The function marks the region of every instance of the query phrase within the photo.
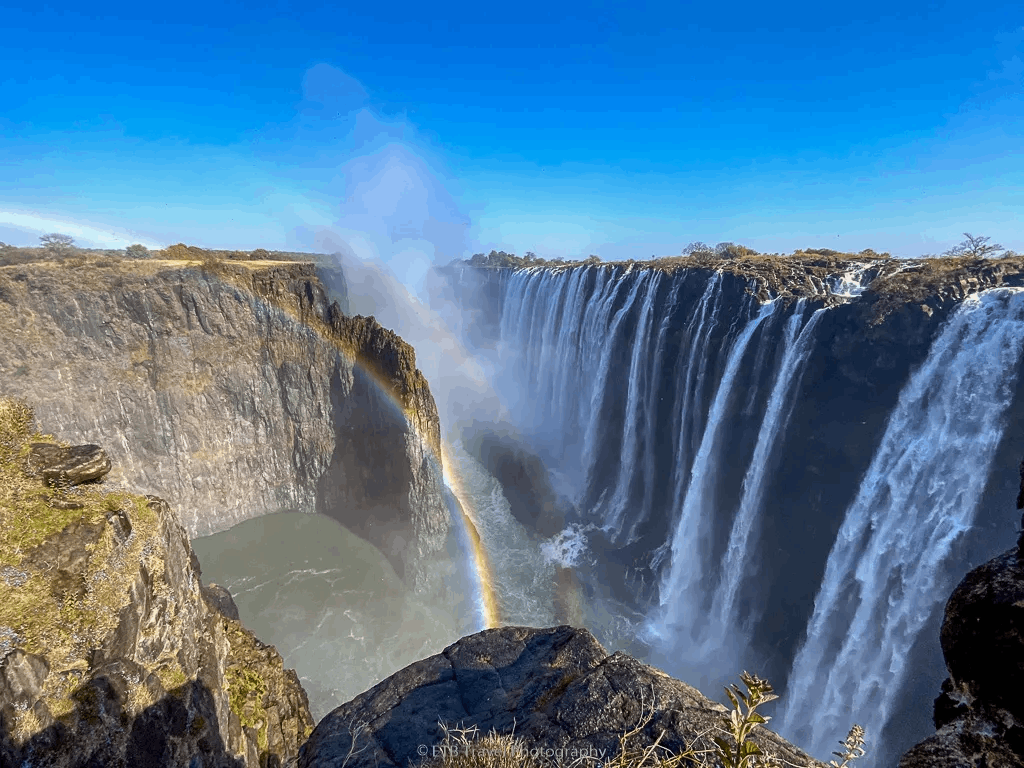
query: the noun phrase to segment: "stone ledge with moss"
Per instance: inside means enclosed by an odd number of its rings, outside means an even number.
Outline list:
[[[0,397],[0,637],[0,764],[23,766],[164,766],[233,768],[280,766],[294,759],[313,726],[305,694],[293,670],[284,670],[280,655],[204,599],[199,570],[185,531],[168,505],[157,497],[105,490],[100,480],[110,462],[96,445],[75,449],[35,430],[32,409],[19,400]]]

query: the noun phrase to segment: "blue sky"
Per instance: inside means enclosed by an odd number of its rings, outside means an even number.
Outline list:
[[[5,32],[0,65],[0,241],[27,246],[45,232],[64,231],[86,246],[121,247],[132,241],[154,246],[182,241],[209,247],[347,251],[399,264],[461,257],[495,248],[553,256],[640,258],[678,253],[688,241],[735,241],[769,252],[808,247],[888,250],[903,257],[943,251],[971,232],[1024,252],[1024,8],[1012,2],[869,2],[842,6],[826,3],[519,3],[506,5],[362,3],[357,7],[293,9],[286,3],[124,5],[0,7]]]

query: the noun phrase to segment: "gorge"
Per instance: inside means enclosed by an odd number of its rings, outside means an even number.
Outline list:
[[[624,651],[712,695],[745,668],[771,680],[782,695],[772,730],[821,760],[856,721],[867,727],[868,765],[888,765],[934,731],[930,706],[946,676],[938,640],[943,603],[969,568],[1005,549],[1024,435],[1006,426],[1024,417],[1020,371],[1024,332],[1024,267],[1015,260],[897,260],[871,256],[812,254],[805,256],[507,269],[453,266],[439,270],[422,307],[365,265],[345,263],[330,298],[323,266],[292,264],[107,264],[69,283],[54,267],[0,269],[5,345],[0,356],[2,392],[32,401],[41,427],[72,440],[102,443],[115,461],[109,484],[159,493],[178,511],[208,578],[231,589],[243,623],[296,667],[315,720],[400,667],[489,625],[584,625],[604,648]],[[380,655],[392,644],[403,648],[359,677],[335,680],[336,668],[361,666],[356,651]],[[387,629],[363,633],[386,612],[401,618]],[[298,604],[315,592],[319,607]]]

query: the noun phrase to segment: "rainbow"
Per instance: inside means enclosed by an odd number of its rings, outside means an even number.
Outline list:
[[[328,326],[318,318],[310,322],[311,318],[300,318],[293,307],[278,304],[254,292],[256,298],[286,314],[301,325],[312,330],[337,349],[372,381],[379,390],[395,404],[404,417],[408,426],[427,449],[441,468],[444,481],[459,503],[463,525],[471,548],[471,561],[478,588],[478,605],[484,628],[498,627],[501,623],[500,611],[492,573],[474,516],[474,511],[452,461],[449,451],[442,437],[439,447],[440,456],[434,449],[430,437],[422,433],[414,414],[388,380],[369,365],[363,364],[353,350],[342,344],[328,330]],[[260,266],[277,265],[285,262],[261,262]],[[251,286],[244,285],[246,292],[253,292]]]
[[[468,497],[462,485],[461,479],[455,471],[448,445],[442,440],[441,447],[441,463],[443,476],[446,484],[458,500],[466,533],[472,550],[472,560],[478,583],[481,615],[486,629],[500,626],[501,622],[500,611],[487,554],[480,537],[472,506],[468,502]]]

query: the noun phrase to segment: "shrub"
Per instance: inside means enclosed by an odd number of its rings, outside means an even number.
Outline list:
[[[40,237],[41,244],[44,249],[49,255],[54,257],[67,256],[75,250],[73,238],[67,235],[56,233],[52,233]]]
[[[193,260],[202,261],[207,254],[206,250],[195,246],[190,246],[183,243],[179,243],[167,247],[161,253],[164,259],[189,260]]]

